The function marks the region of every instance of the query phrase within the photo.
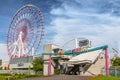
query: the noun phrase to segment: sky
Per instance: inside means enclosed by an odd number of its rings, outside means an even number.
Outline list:
[[[51,43],[56,44],[60,46],[71,39],[78,37],[83,37],[89,39],[91,42],[92,40],[92,46],[94,47],[104,45],[108,45],[109,47],[109,51],[110,55],[114,55],[111,52],[113,47],[114,48],[118,50],[119,52],[120,50],[120,35],[119,37],[120,31],[120,1],[118,0],[0,0],[0,45],[0,59],[2,59],[4,61],[8,61],[9,59],[7,50],[6,45],[6,38],[9,26],[12,20],[13,15],[22,7],[27,4],[32,4],[38,7],[41,11],[43,15],[44,19],[44,24],[45,32],[44,39],[42,45],[49,43]],[[43,45],[39,48],[43,49]]]

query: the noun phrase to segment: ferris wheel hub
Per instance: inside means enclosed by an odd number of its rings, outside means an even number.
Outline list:
[[[22,37],[23,36],[23,32],[21,31],[20,30],[19,36]]]

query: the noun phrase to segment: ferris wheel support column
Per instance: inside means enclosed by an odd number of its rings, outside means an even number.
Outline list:
[[[23,56],[24,53],[25,55],[24,45],[23,44],[22,37],[23,33],[21,31],[19,35],[19,40],[20,40],[18,44],[20,45],[18,45],[19,47],[19,57]]]
[[[34,54],[34,47],[32,47],[32,57]]]
[[[18,51],[19,51],[17,55],[18,55],[19,58],[20,56],[22,51],[21,46],[22,41],[21,43],[21,38],[22,36],[20,31],[17,42],[18,46]]]

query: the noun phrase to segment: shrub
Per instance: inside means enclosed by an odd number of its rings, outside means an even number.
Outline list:
[[[8,79],[4,76],[0,76],[0,80],[5,80]]]
[[[7,73],[3,74],[0,74],[0,76],[11,76],[11,74]]]
[[[43,60],[40,58],[35,58],[33,62],[33,69],[36,73],[43,70]]]
[[[40,77],[44,75],[42,74],[31,75],[25,74],[17,74],[13,75],[7,74],[1,74],[0,76],[0,80],[15,80],[20,79],[33,77]],[[8,79],[8,78],[9,78],[10,79]]]
[[[54,70],[55,74],[60,74],[60,70],[58,69],[56,69]]]

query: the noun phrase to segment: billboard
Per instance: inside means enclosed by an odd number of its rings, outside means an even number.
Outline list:
[[[90,40],[87,39],[79,41],[79,47],[89,47],[89,41]]]

